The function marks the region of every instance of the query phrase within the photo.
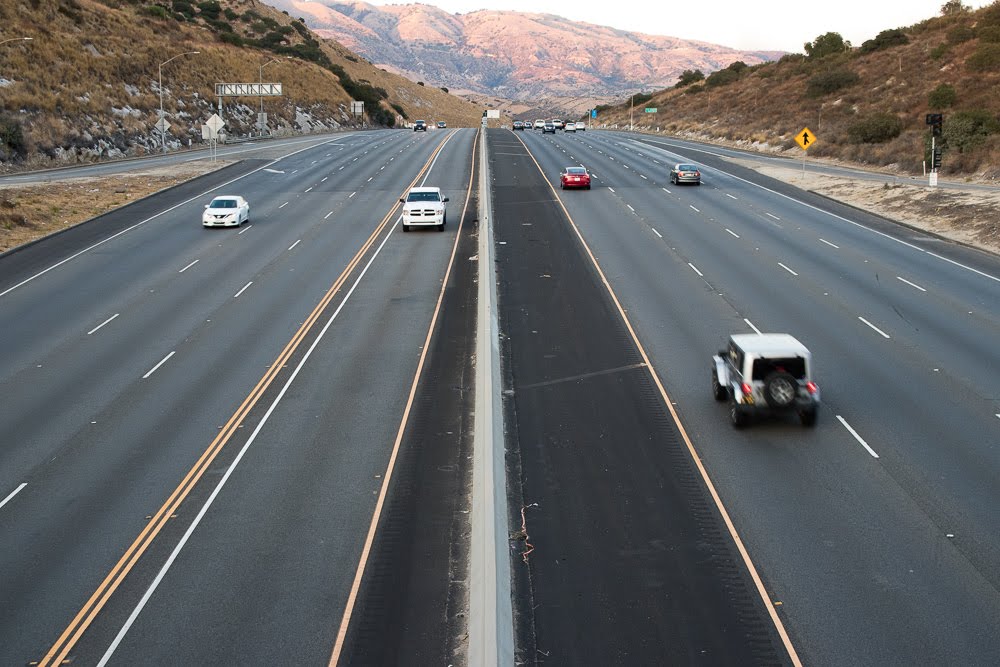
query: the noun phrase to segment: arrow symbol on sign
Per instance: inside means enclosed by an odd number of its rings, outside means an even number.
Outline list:
[[[803,143],[807,145],[809,144],[811,140],[809,134],[807,133],[803,133],[802,138]]]

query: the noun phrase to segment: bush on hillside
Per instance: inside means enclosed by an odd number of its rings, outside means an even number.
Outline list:
[[[727,85],[735,82],[739,80],[740,76],[738,72],[728,69],[723,69],[712,73],[707,77],[705,85],[709,87],[717,87]]]
[[[980,43],[975,52],[966,61],[966,67],[970,70],[976,72],[996,71],[1000,70],[1000,44],[994,43]]]
[[[704,73],[699,69],[697,70],[686,70],[678,77],[678,81],[673,88],[681,88],[706,79]]]
[[[408,116],[404,109],[401,105],[397,103],[390,104],[394,110],[398,113],[398,115],[405,119],[408,119]]]
[[[941,83],[929,95],[928,102],[930,109],[942,109],[953,106],[957,100],[957,94],[955,88],[949,84]]]
[[[705,92],[706,87],[703,83],[698,85],[692,85],[688,87],[684,90],[684,94],[696,94]]]
[[[947,32],[947,39],[948,43],[953,45],[965,42],[975,38],[975,30],[969,26],[963,23],[952,28]]]
[[[208,0],[197,4],[202,17],[213,20],[218,20],[222,11],[221,5],[214,0]]]
[[[219,31],[218,36],[221,42],[239,47],[243,47],[245,43],[244,39],[230,30],[231,31]]]
[[[883,112],[875,112],[857,120],[849,125],[847,131],[849,140],[854,144],[867,143],[883,143],[891,140],[899,136],[903,128],[903,124],[900,118],[894,114]]]
[[[834,54],[849,51],[851,47],[850,42],[844,40],[840,34],[835,32],[829,32],[819,36],[812,42],[808,42],[804,44],[804,48],[809,59],[817,59]]]
[[[24,135],[23,129],[19,121],[15,118],[6,114],[0,117],[0,160],[5,160],[9,157],[25,158],[27,154],[27,144]]]
[[[169,12],[165,7],[158,5],[152,5],[141,8],[140,12],[150,17],[161,19],[170,19],[171,17]]]
[[[977,37],[981,43],[1000,43],[1000,25],[987,25],[985,26],[981,26],[977,31]]]
[[[807,85],[807,95],[810,97],[820,97],[837,91],[856,84],[860,81],[860,76],[854,72],[843,68],[825,70],[809,78]]]
[[[653,95],[646,93],[635,93],[631,98],[631,102],[632,106],[641,106],[652,99]]]
[[[942,42],[931,50],[929,56],[934,60],[938,60],[948,53],[949,46],[946,42]]]
[[[943,131],[944,142],[947,147],[955,149],[960,153],[967,152],[983,144],[990,135],[1000,133],[1000,122],[994,114],[984,109],[957,111],[945,120]]]
[[[860,53],[869,53],[897,46],[909,44],[909,39],[902,29],[890,29],[880,32],[875,38],[863,42],[860,48]]]

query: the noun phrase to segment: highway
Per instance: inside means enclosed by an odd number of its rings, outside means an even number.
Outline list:
[[[533,644],[554,662],[575,650],[609,650],[599,638],[638,621],[623,610],[666,598],[656,585],[641,590],[612,584],[598,600],[607,629],[578,639],[551,630],[563,622],[546,593],[597,588],[602,567],[610,573],[643,567],[642,549],[663,548],[667,523],[658,535],[640,521],[642,544],[632,544],[606,521],[637,521],[671,502],[668,486],[636,485],[637,471],[587,463],[588,458],[619,463],[621,450],[633,453],[636,470],[668,471],[678,443],[663,437],[660,459],[644,440],[656,431],[628,426],[620,387],[606,387],[607,374],[635,373],[636,341],[642,345],[668,399],[659,398],[661,416],[673,406],[759,574],[797,653],[804,664],[993,664],[1000,651],[1000,521],[997,473],[1000,466],[1000,352],[1000,262],[996,257],[950,244],[803,193],[700,151],[680,151],[675,141],[610,132],[547,135],[518,131],[496,139],[495,161],[516,160],[517,168],[502,188],[528,187],[548,213],[530,220],[531,227],[508,226],[506,241],[524,250],[535,228],[545,229],[547,253],[566,259],[517,268],[562,285],[564,301],[605,281],[601,319],[617,319],[618,341],[633,353],[616,359],[593,319],[553,332],[543,359],[521,369],[534,388],[546,383],[579,393],[594,384],[576,413],[547,417],[519,386],[518,367],[537,353],[544,322],[532,317],[556,306],[511,290],[517,307],[505,324],[514,373],[509,389],[520,433],[550,435],[549,446],[515,438],[507,445],[521,450],[526,523],[533,547],[520,596],[533,595],[534,619],[522,625],[520,645]],[[709,361],[730,334],[756,331],[790,332],[812,349],[824,402],[816,430],[805,429],[793,420],[762,420],[741,431],[731,428],[725,406],[711,400]],[[583,163],[596,177],[591,191],[558,191],[560,169]],[[668,165],[679,160],[703,164],[703,185],[678,187],[668,183]],[[573,457],[561,459],[557,433],[575,433]],[[653,662],[656,635],[627,646]],[[599,559],[563,546],[576,521],[577,547],[602,551]],[[576,354],[587,371],[569,372],[555,361]],[[550,567],[566,550],[578,569]],[[555,188],[537,187],[540,174]],[[578,339],[595,338],[589,352]],[[531,158],[516,158],[521,143]],[[549,529],[558,543],[544,546]],[[501,267],[500,305],[506,297]],[[624,334],[625,316],[636,337]]]
[[[512,581],[512,629],[517,664],[766,664],[993,665],[1000,649],[1000,351],[1000,259],[808,194],[731,163],[722,152],[668,138],[604,131],[571,134],[458,129],[432,132],[369,131],[239,146],[241,161],[0,258],[0,591],[0,664],[456,664],[469,664],[470,544],[477,520],[472,474],[476,387],[476,283],[496,280],[502,388],[492,399],[502,404],[509,543],[498,549]],[[824,401],[814,430],[791,419],[761,419],[737,431],[710,390],[710,359],[731,333],[791,332],[811,349]],[[410,185],[439,185],[450,199],[447,229],[400,233],[398,199]],[[214,194],[243,194],[251,203],[250,222],[239,229],[202,229],[199,214]],[[495,265],[480,266],[480,198],[491,197]],[[558,172],[581,163],[594,173],[592,190],[559,190]],[[682,160],[702,165],[702,186],[672,186],[667,165]],[[478,192],[478,150],[486,140],[490,192]]]
[[[421,133],[393,132],[344,134],[268,149],[271,153],[195,181],[4,258],[0,264],[1,386],[4,399],[0,419],[0,567],[4,604],[0,616],[0,664],[265,664],[321,664],[351,656],[408,655],[430,665],[453,653],[461,627],[450,536],[467,524],[462,493],[467,475],[470,318],[463,309],[473,296],[466,244],[477,206],[472,187],[475,131]],[[448,228],[400,233],[398,200],[411,184],[438,184],[451,199]],[[202,229],[201,208],[217,193],[243,193],[251,202],[250,222],[239,229]],[[428,500],[414,478],[456,491]],[[449,315],[442,317],[439,301],[449,292]]]

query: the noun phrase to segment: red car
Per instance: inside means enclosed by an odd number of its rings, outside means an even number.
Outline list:
[[[567,167],[560,175],[560,187],[563,189],[572,187],[590,189],[591,187],[591,177],[585,167]]]

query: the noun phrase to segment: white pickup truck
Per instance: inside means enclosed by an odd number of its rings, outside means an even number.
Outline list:
[[[404,232],[408,232],[413,226],[435,226],[439,231],[443,231],[447,221],[446,203],[449,199],[443,196],[439,187],[415,187],[410,189],[407,195],[399,200],[403,204],[402,217],[402,227]]]

